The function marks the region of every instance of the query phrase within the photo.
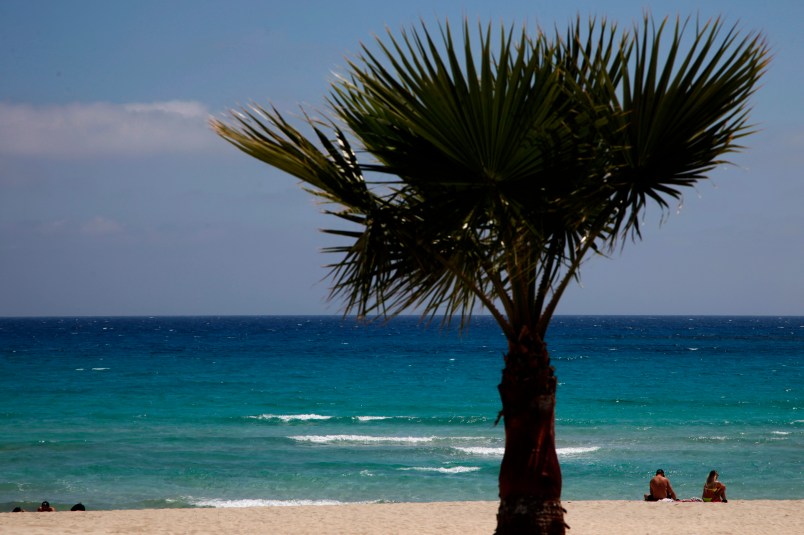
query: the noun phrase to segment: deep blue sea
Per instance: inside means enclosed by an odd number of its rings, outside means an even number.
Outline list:
[[[497,472],[503,449],[503,427],[493,425],[500,407],[497,390],[506,342],[492,318],[475,316],[467,332],[423,326],[412,316],[367,325],[338,317],[0,318],[0,511],[20,505],[30,510],[45,499],[62,511],[80,500],[90,509],[120,509],[364,502],[497,500]],[[557,316],[547,337],[558,380],[557,443],[564,479],[564,500],[640,499],[655,469],[664,468],[680,498],[699,496],[708,470],[717,469],[731,499],[804,499],[804,317],[667,317]]]

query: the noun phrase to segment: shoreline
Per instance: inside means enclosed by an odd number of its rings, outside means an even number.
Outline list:
[[[437,535],[489,535],[494,532],[497,502],[445,502],[220,508],[110,510],[99,511],[42,513],[33,512],[0,514],[0,534],[12,533],[26,535],[70,533],[102,534],[151,533],[216,533],[243,534],[262,533],[304,535],[344,533],[351,535]],[[727,503],[616,501],[564,501],[565,520],[571,528],[567,534],[588,535],[694,535],[704,533],[708,535],[758,535],[768,533],[804,533],[804,500],[731,500]]]

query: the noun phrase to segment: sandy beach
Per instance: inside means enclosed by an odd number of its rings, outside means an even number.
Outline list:
[[[0,513],[0,533],[5,534],[229,534],[269,534],[318,535],[322,534],[469,535],[492,535],[495,525],[496,502],[445,502],[439,503],[363,504],[356,505],[198,509],[166,509],[37,513]],[[804,500],[735,500],[725,504],[710,504],[685,502],[653,503],[630,501],[565,501],[570,535],[717,535],[804,534]]]

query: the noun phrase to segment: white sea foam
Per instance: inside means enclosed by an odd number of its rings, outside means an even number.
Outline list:
[[[557,454],[560,456],[570,456],[581,455],[587,453],[591,453],[600,450],[600,447],[596,446],[589,447],[571,447],[557,448]]]
[[[411,443],[419,443],[432,442],[436,437],[415,437],[409,436],[405,437],[397,436],[380,436],[358,435],[299,435],[287,437],[297,441],[324,444],[349,442],[350,443],[361,443],[365,444],[376,443],[398,443],[402,444]]]
[[[790,433],[791,432],[777,431],[772,431],[771,434],[780,435],[789,435]]]
[[[96,368],[91,368],[93,372],[94,371],[103,371],[111,369],[107,367],[98,367]]]
[[[311,506],[344,505],[348,503],[370,503],[368,502],[343,502],[335,500],[275,500],[253,499],[227,500],[223,499],[203,499],[199,500],[188,500],[194,505],[200,507],[227,508],[261,507],[272,506]]]
[[[357,420],[362,422],[373,421],[390,419],[390,417],[384,416],[357,416],[356,418]]]
[[[471,455],[490,456],[495,456],[502,457],[504,453],[504,447],[454,447],[454,449]],[[601,448],[596,446],[592,446],[590,447],[573,447],[557,448],[557,454],[560,456],[576,456],[597,451]]]
[[[454,447],[454,449],[465,453],[473,455],[488,456],[497,456],[502,457],[504,452],[504,448],[488,447]]]
[[[298,420],[299,421],[328,420],[332,418],[331,416],[327,416],[315,414],[298,414],[284,415],[264,414],[254,416],[249,416],[248,418],[264,420],[274,420],[272,419],[280,420],[284,422],[294,421]]]
[[[481,470],[481,467],[461,466],[456,466],[454,467],[409,467],[399,468],[399,470],[404,471],[437,472],[435,473],[450,474],[455,474],[473,472]]]

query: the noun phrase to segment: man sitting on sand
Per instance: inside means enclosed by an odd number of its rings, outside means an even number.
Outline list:
[[[665,477],[664,471],[660,468],[649,482],[650,493],[645,495],[644,496],[645,501],[657,501],[669,498],[673,500],[677,500],[676,495],[671,486],[669,479]]]
[[[55,512],[56,510],[55,508],[50,505],[48,501],[43,501],[39,508],[38,507],[38,512]]]

